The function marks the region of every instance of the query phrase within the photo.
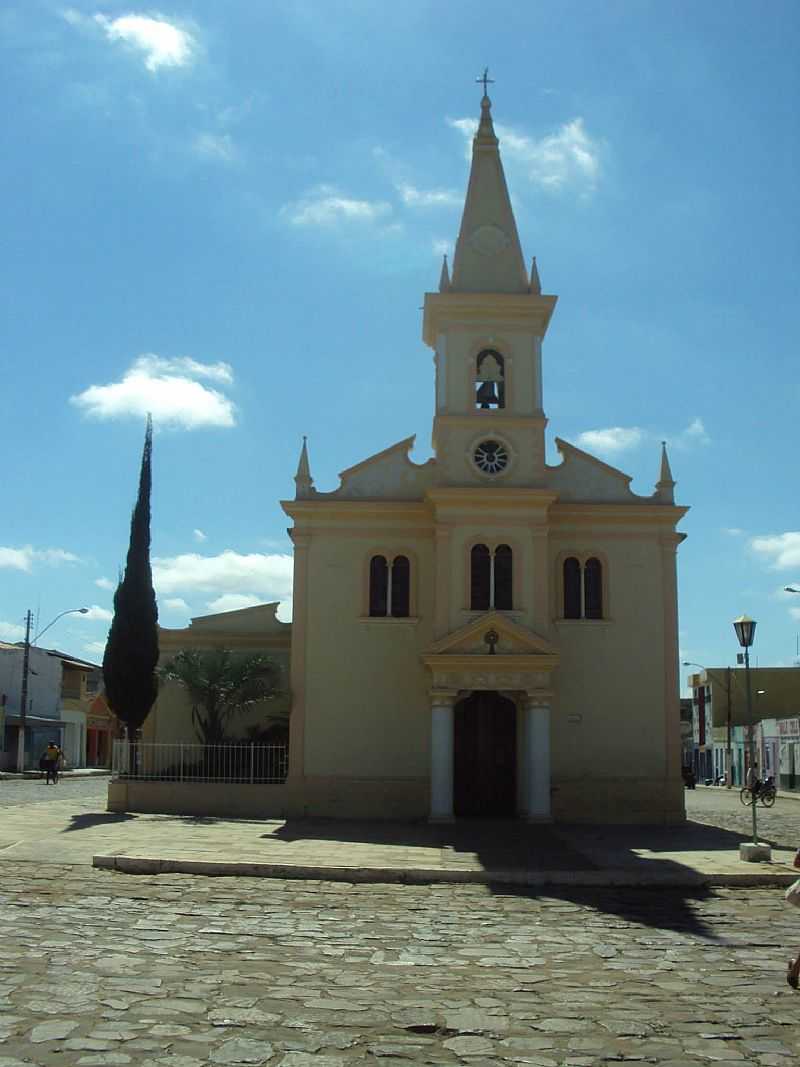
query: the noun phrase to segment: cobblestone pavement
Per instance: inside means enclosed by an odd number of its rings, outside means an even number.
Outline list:
[[[247,1064],[274,1067],[342,1067],[347,1064],[532,1064],[541,1067],[585,1067],[626,1060],[672,1066],[744,1064],[785,1067],[800,1061],[800,1000],[784,982],[787,947],[800,939],[796,917],[776,890],[728,890],[690,894],[668,891],[567,891],[542,895],[477,886],[409,887],[181,876],[135,877],[75,866],[5,863],[0,872],[0,1067],[27,1065],[181,1067]]]
[[[748,835],[751,831],[751,811],[740,803],[738,789],[727,790],[723,787],[701,787],[686,791],[687,819]],[[800,847],[800,799],[779,795],[775,806],[767,810],[758,804],[757,815],[759,838],[767,841],[775,847],[795,850]]]
[[[96,801],[96,811],[105,811],[109,778],[100,776],[81,778],[61,778],[56,786],[46,784],[43,780],[33,779],[0,779],[0,808],[14,806],[24,806],[46,802],[68,804],[77,801]]]

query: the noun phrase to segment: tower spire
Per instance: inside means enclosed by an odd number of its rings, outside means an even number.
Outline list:
[[[449,292],[451,285],[447,259],[447,255],[444,253],[439,284],[439,292]]]
[[[486,90],[490,81],[487,68],[478,80],[484,86],[479,123],[473,141],[471,169],[459,234],[455,250],[451,275],[451,292],[529,293],[530,286],[499,152],[499,144],[493,125],[491,110],[492,104]]]
[[[307,447],[307,438],[304,434],[303,441],[296,474],[294,478],[296,485],[296,495],[295,499],[301,499],[311,496],[315,491],[313,485],[313,479],[311,475]]]
[[[659,496],[667,502],[674,503],[674,489],[675,483],[672,474],[667,453],[666,441],[661,441],[662,448],[659,480],[656,485],[656,490]]]

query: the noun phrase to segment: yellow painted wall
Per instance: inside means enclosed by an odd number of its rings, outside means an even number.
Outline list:
[[[432,640],[433,545],[430,538],[383,538],[377,534],[365,537],[312,535],[309,553],[309,621],[306,636],[307,671],[306,676],[305,765],[306,775],[369,777],[427,777],[429,765],[429,678],[419,656]],[[410,555],[420,621],[416,625],[408,620],[366,619],[366,563],[374,547]]]

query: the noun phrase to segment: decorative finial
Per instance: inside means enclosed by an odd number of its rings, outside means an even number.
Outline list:
[[[532,262],[530,276],[530,291],[534,294],[541,294],[541,284],[537,266],[536,257],[533,257]]]
[[[477,83],[483,83],[483,94],[484,98],[488,98],[488,92],[487,90],[488,84],[494,84],[494,79],[488,78],[488,67],[485,67],[482,76],[475,79]]]
[[[297,471],[295,476],[296,490],[296,499],[300,499],[304,497],[311,496],[315,491],[313,487],[313,479],[311,475],[307,449],[307,437],[304,435]]]
[[[675,483],[672,474],[667,453],[667,445],[666,441],[661,441],[662,450],[659,481],[656,485],[656,491],[663,501],[674,503],[674,489]]]
[[[439,284],[439,292],[449,292],[451,283],[450,278],[447,257],[444,253]]]

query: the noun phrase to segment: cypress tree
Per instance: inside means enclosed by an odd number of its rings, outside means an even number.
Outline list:
[[[126,725],[128,738],[133,740],[147,717],[157,695],[157,680],[155,670],[159,656],[157,623],[158,615],[150,561],[150,522],[152,419],[148,414],[136,505],[132,513],[130,537],[125,570],[114,596],[114,614],[103,659],[103,674],[108,703],[116,716]]]

